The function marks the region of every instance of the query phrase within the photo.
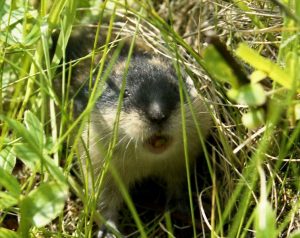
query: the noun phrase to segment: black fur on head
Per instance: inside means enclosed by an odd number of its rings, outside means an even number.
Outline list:
[[[178,78],[175,71],[169,62],[167,62],[157,57],[154,58],[147,55],[134,55],[131,59],[127,74],[120,68],[114,70],[108,80],[106,89],[105,90],[97,103],[97,107],[101,108],[113,105],[118,102],[118,99],[124,74],[126,75],[126,85],[124,93],[123,110],[128,113],[133,109],[150,121],[158,124],[164,122],[170,115],[172,111],[180,103],[179,93]],[[115,66],[123,67],[125,66],[119,63]],[[120,61],[125,61],[126,58],[121,57]]]

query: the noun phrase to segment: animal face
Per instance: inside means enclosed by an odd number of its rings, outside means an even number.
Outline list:
[[[185,75],[182,76],[185,88],[188,93],[184,98],[183,102],[180,101],[179,84],[179,80],[171,62],[167,62],[158,58],[143,56],[138,56],[131,59],[131,65],[125,74],[125,59],[121,60],[115,67],[108,81],[105,89],[102,95],[96,103],[96,107],[99,123],[103,125],[98,130],[111,136],[116,118],[118,105],[118,100],[121,89],[122,81],[126,78],[126,83],[119,121],[119,133],[118,144],[123,151],[134,150],[134,154],[140,153],[155,156],[169,156],[169,154],[178,152],[178,147],[182,148],[182,127],[181,106],[184,107],[186,127],[189,136],[193,142],[199,144],[198,133],[196,127],[196,123],[209,121],[209,116],[203,102],[197,94],[193,84]],[[199,128],[210,126],[203,123]],[[189,100],[186,99],[189,97],[191,103],[189,106]],[[109,142],[104,139],[104,144]],[[193,119],[193,111],[196,115]],[[202,132],[206,133],[206,128]],[[104,138],[106,135],[100,135]]]

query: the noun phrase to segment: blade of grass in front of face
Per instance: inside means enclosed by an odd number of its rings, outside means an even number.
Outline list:
[[[130,63],[130,61],[133,51],[139,27],[140,22],[140,18],[138,18],[136,23],[136,27],[131,43],[129,50],[127,59],[125,63],[125,67],[120,92],[119,98],[116,118],[114,123],[113,132],[113,136],[112,140],[108,149],[108,158],[111,158],[118,138],[119,122],[124,93],[126,85],[127,75]],[[133,203],[132,200],[119,175],[113,166],[110,166],[109,169],[117,183],[124,199],[131,213],[139,231],[141,237],[147,237],[145,230]],[[140,12],[143,12],[143,9],[140,9]]]
[[[110,18],[110,24],[109,22],[108,32],[106,36],[106,40],[99,69],[94,83],[93,88],[91,88],[93,65],[96,44],[99,36],[95,36],[94,46],[93,49],[91,61],[90,76],[89,84],[90,96],[88,103],[84,112],[81,114],[82,118],[80,119],[87,117],[88,128],[87,129],[89,138],[90,124],[89,120],[90,116],[90,113],[96,102],[96,101],[101,94],[108,75],[106,75],[107,77],[102,77],[103,72],[109,47],[115,15],[115,8]],[[96,213],[97,205],[97,198],[99,197],[99,193],[101,193],[101,186],[104,174],[102,169],[101,175],[96,179],[93,174],[93,168],[91,159],[89,156],[89,143],[86,144],[83,142],[86,148],[86,159],[89,166],[84,174],[85,187],[85,191],[90,191],[85,193],[85,199],[84,203],[86,204],[85,208],[87,216],[88,214],[92,220],[95,218],[97,219]],[[89,222],[89,219],[86,219],[85,226],[86,233],[92,235],[92,222]],[[105,1],[100,13],[102,17],[103,15],[108,1]],[[98,33],[101,26],[98,25],[96,33]],[[93,184],[92,188],[95,188],[95,190],[90,188],[89,184]],[[103,21],[100,17],[99,24]],[[99,88],[99,82],[104,82],[101,84]],[[88,181],[90,177],[92,181]],[[77,135],[80,136],[80,134]]]
[[[181,114],[183,137],[183,142],[185,157],[186,164],[187,180],[189,196],[189,201],[190,205],[192,222],[194,237],[198,236],[197,235],[196,226],[194,214],[194,206],[192,198],[192,193],[191,182],[188,153],[188,143],[186,127],[185,115],[184,102],[184,98],[187,98],[187,103],[192,114],[193,120],[196,127],[197,133],[199,138],[199,142],[203,150],[211,176],[213,177],[213,172],[211,167],[211,163],[206,149],[202,133],[195,115],[194,109],[193,108],[186,88],[183,84],[182,74],[180,69],[179,62],[183,63],[183,58],[179,54],[177,49],[180,45],[182,47],[194,56],[198,63],[200,62],[200,66],[202,65],[202,61],[200,59],[198,54],[188,45],[185,42],[172,28],[172,18],[171,11],[169,8],[169,19],[171,22],[170,26],[166,24],[160,19],[161,23],[165,24],[165,27],[170,29],[166,32],[162,33],[166,42],[167,42],[170,48],[171,52],[175,52],[175,59],[173,60],[174,68],[176,69],[177,77],[179,78],[179,82],[181,109]],[[170,34],[172,37],[172,39],[176,39],[175,44],[168,41]],[[156,16],[154,13],[154,22]],[[186,70],[189,71],[189,69]]]

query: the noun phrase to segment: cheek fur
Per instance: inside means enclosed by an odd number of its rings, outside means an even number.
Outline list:
[[[204,103],[198,95],[197,97],[191,100],[191,104],[192,110],[188,104],[184,104],[185,114],[185,124],[188,138],[192,138],[190,140],[191,144],[194,139],[197,141],[198,135],[197,128],[197,124],[204,136],[208,134],[209,129],[210,129],[212,124],[210,115]],[[182,138],[182,127],[181,108],[180,104],[174,111],[166,128],[169,133],[176,138]],[[196,121],[194,119],[193,114],[194,114]]]
[[[137,139],[135,140],[141,139],[146,132],[147,130],[147,124],[142,120],[140,115],[135,111],[132,111],[128,113],[123,111],[121,111],[119,121],[119,134],[121,137],[126,135],[130,138]],[[108,109],[104,110],[101,110],[101,112],[96,112],[92,113],[95,115],[92,120],[101,122],[101,126],[106,132],[110,132],[112,133],[114,125],[116,118],[117,110],[115,109]]]
[[[103,109],[96,109],[100,111],[97,111],[92,114],[96,116],[92,119],[97,122],[97,118],[101,124],[104,128],[105,126],[106,131],[113,131],[114,123],[116,119],[117,110],[113,108],[115,108],[115,106],[112,106],[111,108],[103,110]],[[100,117],[102,118],[99,118]]]
[[[211,117],[209,113],[205,104],[199,95],[196,95],[198,96],[193,99],[192,100],[191,104],[193,112],[188,105],[185,105],[186,109],[186,113],[187,131],[191,133],[197,133],[197,137],[198,135],[197,130],[197,126],[199,127],[203,136],[207,136],[208,132],[212,125]],[[196,121],[194,119],[193,114],[194,114]]]
[[[125,133],[127,135],[131,138],[133,138],[137,140],[140,139],[144,138],[143,137],[146,133],[147,129],[147,125],[142,119],[140,115],[136,111],[132,111],[128,113],[122,112],[120,118],[120,126],[121,132]]]

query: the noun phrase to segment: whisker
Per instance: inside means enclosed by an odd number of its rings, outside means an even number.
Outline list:
[[[118,142],[116,145],[116,147],[119,146],[121,146],[123,141],[127,138],[125,137],[129,137],[126,135],[124,135]]]
[[[125,150],[123,154],[122,161],[123,161],[123,165],[124,165],[126,157],[126,153],[128,152],[130,143],[133,141],[133,138],[129,138],[128,142],[125,147]]]
[[[105,135],[101,137],[96,140],[91,140],[95,143],[91,144],[91,146],[94,146],[100,142],[101,142],[107,138],[112,135],[112,132],[110,132]]]

